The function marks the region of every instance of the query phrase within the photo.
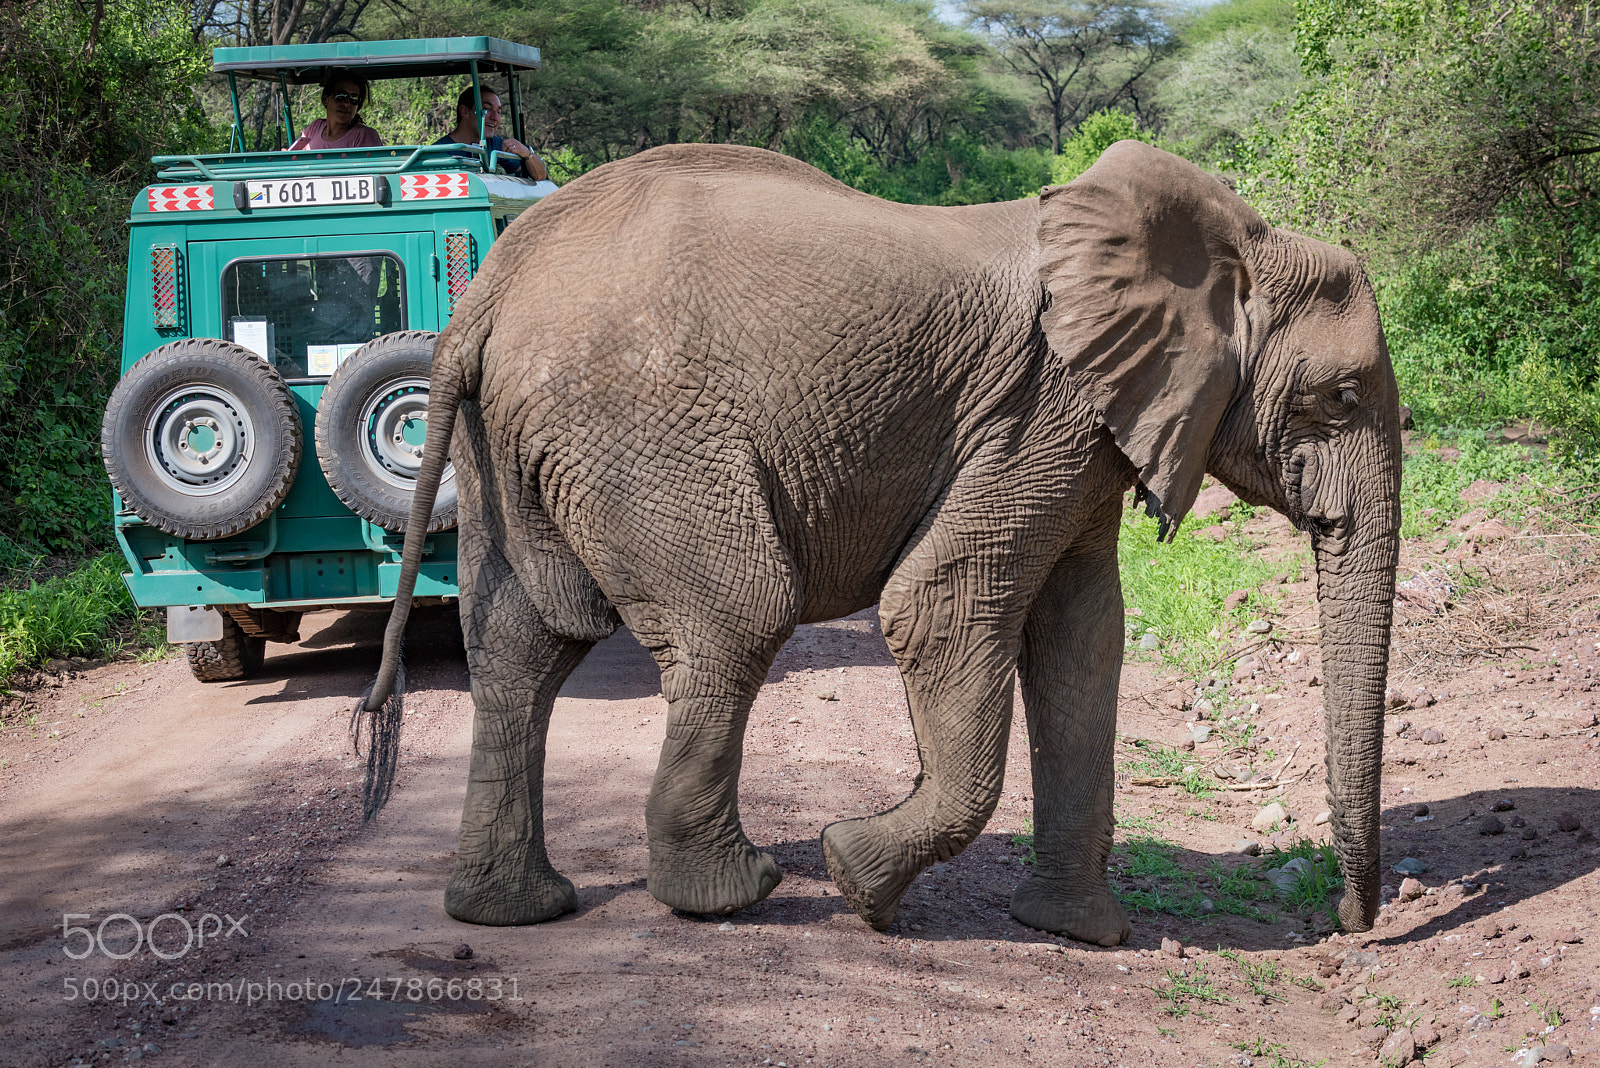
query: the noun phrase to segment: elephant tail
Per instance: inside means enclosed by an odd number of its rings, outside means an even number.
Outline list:
[[[492,326],[492,315],[484,314],[465,322],[462,315],[440,335],[434,356],[430,386],[428,430],[404,538],[398,586],[384,636],[382,657],[376,679],[352,709],[350,728],[355,749],[360,753],[362,728],[366,724],[367,764],[363,793],[363,822],[372,819],[388,801],[397,767],[404,692],[403,641],[433,508],[447,462],[459,404],[474,395],[480,378],[482,349]]]

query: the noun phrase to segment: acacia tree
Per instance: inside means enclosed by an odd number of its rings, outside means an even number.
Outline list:
[[[1168,23],[1168,10],[1163,0],[968,0],[960,6],[971,27],[994,37],[1001,61],[1016,75],[1041,90],[1051,150],[1059,154],[1065,135],[1089,114],[1120,105],[1147,122],[1149,75],[1152,69],[1176,47],[1176,38]]]

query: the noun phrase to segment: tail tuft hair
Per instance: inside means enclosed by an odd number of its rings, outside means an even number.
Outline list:
[[[353,747],[357,753],[361,752],[362,725],[365,720],[367,737],[366,770],[363,780],[362,824],[374,818],[389,800],[397,769],[403,712],[405,684],[404,668],[402,663],[398,668],[393,688],[387,699],[376,709],[367,708],[373,687],[368,687],[351,712],[350,726]]]

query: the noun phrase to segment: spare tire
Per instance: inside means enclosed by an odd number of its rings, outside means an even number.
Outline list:
[[[427,429],[429,382],[436,333],[428,331],[401,331],[373,339],[341,363],[329,380],[320,401],[315,428],[318,461],[332,490],[352,511],[386,530],[403,532],[407,527]],[[427,530],[431,533],[456,526],[457,498],[453,465],[446,464]]]
[[[294,402],[280,374],[249,349],[217,339],[191,338],[164,345],[143,357],[116,386],[108,403],[102,426],[102,457],[111,482],[125,504],[148,523],[166,533],[190,539],[211,540],[229,537],[262,522],[283,501],[293,482],[302,453],[302,429]]]

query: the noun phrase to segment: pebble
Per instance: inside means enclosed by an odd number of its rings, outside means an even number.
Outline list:
[[[1251,622],[1245,629],[1250,633],[1255,634],[1267,634],[1271,632],[1273,628],[1273,624],[1268,620],[1260,619]]]
[[[1402,881],[1398,892],[1400,900],[1407,902],[1413,901],[1423,896],[1424,888],[1420,881],[1414,878],[1408,877]]]
[[[824,691],[816,694],[818,699],[825,702],[833,702],[839,700],[835,691]]]
[[[1567,832],[1575,831],[1579,829],[1581,825],[1579,820],[1569,811],[1563,811],[1557,817],[1555,826],[1558,831]]]
[[[1331,813],[1325,810],[1317,814],[1313,821],[1315,826],[1322,826],[1328,824],[1331,819]]]
[[[1161,949],[1163,954],[1171,957],[1182,958],[1184,951],[1182,943],[1177,940],[1170,938],[1163,938]]]
[[[1488,985],[1496,985],[1504,982],[1506,978],[1504,970],[1498,965],[1485,965],[1476,976],[1477,982]]]
[[[1504,825],[1501,820],[1491,815],[1484,817],[1479,826],[1479,834],[1486,835],[1492,836],[1502,834],[1505,829]]]
[[[1425,728],[1421,734],[1421,740],[1424,745],[1434,745],[1441,744],[1445,741],[1445,737],[1442,732],[1435,728]]]
[[[1575,927],[1567,926],[1556,929],[1553,933],[1555,941],[1567,944],[1578,944],[1583,941],[1582,937]]]
[[[1161,649],[1161,643],[1159,638],[1154,632],[1148,632],[1141,636],[1138,642],[1138,646],[1141,650],[1152,651]]]
[[[1572,1050],[1567,1046],[1560,1043],[1548,1043],[1539,1048],[1541,1061],[1564,1061],[1572,1058]]]
[[[1498,812],[1512,811],[1516,808],[1515,804],[1509,799],[1500,799],[1493,803],[1491,807],[1491,811]]]
[[[1326,993],[1318,1000],[1318,1005],[1321,1010],[1330,1012],[1338,1011],[1344,1007],[1344,999],[1340,995],[1333,993]]]
[[[1487,736],[1489,740],[1495,741],[1505,739],[1507,735],[1503,728],[1497,726],[1489,729]]]
[[[1372,1047],[1378,1047],[1387,1039],[1390,1033],[1388,1028],[1377,1023],[1363,1030],[1361,1037],[1362,1044]]]
[[[1430,815],[1430,808],[1428,804],[1424,803],[1417,805],[1413,813],[1414,817],[1423,817]]]
[[[1419,1051],[1428,1048],[1440,1040],[1440,1032],[1430,1024],[1420,1023],[1412,1029],[1413,1038]]]
[[[1279,802],[1273,802],[1260,810],[1252,820],[1251,827],[1258,832],[1265,833],[1269,831],[1276,825],[1289,822],[1291,817],[1287,809]]]
[[[731,932],[736,930],[736,926],[730,921],[725,921],[719,925],[717,929],[722,932]]]
[[[453,952],[453,958],[457,960],[468,960],[473,958],[474,952],[468,943],[460,943],[455,946]]]
[[[1385,1037],[1379,1052],[1380,1057],[1390,1062],[1402,1065],[1408,1064],[1417,1054],[1417,1045],[1411,1031],[1402,1028]]]
[[[1523,829],[1520,836],[1524,840],[1534,840],[1538,838],[1538,832],[1534,827],[1528,826]]]
[[[1397,874],[1406,875],[1418,875],[1428,871],[1428,866],[1416,858],[1406,857],[1396,864],[1392,870]]]
[[[1240,840],[1233,845],[1231,852],[1235,854],[1254,857],[1261,855],[1261,846],[1259,842],[1248,840]]]
[[[230,866],[232,862],[230,857],[225,854],[219,854],[216,859],[215,866],[219,868]]]

